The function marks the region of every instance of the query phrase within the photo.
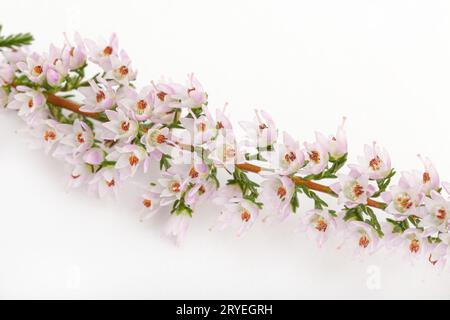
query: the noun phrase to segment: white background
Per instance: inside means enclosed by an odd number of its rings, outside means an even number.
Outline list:
[[[349,118],[347,129],[350,142],[350,159],[354,160],[364,144],[377,140],[389,149],[395,165],[400,170],[421,167],[416,155],[420,152],[433,160],[444,178],[450,179],[450,137],[448,128],[450,101],[450,1],[158,1],[15,1],[2,1],[0,19],[6,32],[32,31],[36,39],[35,48],[40,51],[46,49],[50,42],[62,43],[62,31],[79,31],[86,37],[108,36],[115,30],[140,73],[138,83],[142,85],[163,75],[182,81],[187,73],[195,72],[210,94],[210,106],[219,107],[229,101],[234,120],[250,119],[254,107],[262,107],[273,114],[279,126],[303,141],[312,139],[315,129],[331,133],[345,115]],[[0,298],[450,298],[450,271],[436,272],[424,264],[412,266],[400,257],[382,252],[360,261],[347,250],[336,250],[336,243],[319,250],[314,241],[292,231],[298,226],[295,217],[283,225],[269,226],[258,224],[244,239],[237,239],[232,232],[210,232],[219,209],[206,204],[197,212],[184,245],[179,249],[161,235],[165,218],[161,217],[147,223],[139,223],[137,194],[125,195],[117,202],[89,197],[82,191],[67,193],[64,165],[38,151],[29,151],[25,135],[16,133],[23,125],[13,114],[1,112],[0,118]]]

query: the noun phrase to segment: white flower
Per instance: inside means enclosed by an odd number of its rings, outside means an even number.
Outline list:
[[[265,205],[268,210],[273,214],[270,215],[278,218],[282,221],[286,219],[289,215],[293,213],[291,205],[291,201],[295,191],[295,185],[291,178],[283,176],[271,176],[261,184],[262,190],[260,198]]]
[[[329,155],[327,150],[322,147],[319,143],[315,143],[311,144],[309,143],[305,143],[307,160],[307,164],[304,169],[307,174],[311,174],[316,175],[322,173],[326,168],[328,164],[329,160]]]
[[[247,137],[247,142],[248,146],[255,147],[261,149],[266,149],[273,146],[276,142],[278,137],[278,131],[276,126],[273,120],[268,113],[262,110],[255,110],[255,118],[253,122],[245,121],[241,121],[240,124],[242,128],[246,131]]]
[[[125,52],[126,51],[121,51],[120,58],[116,56],[111,56],[110,60],[111,64],[111,69],[105,73],[105,79],[109,80],[113,80],[122,85],[128,85],[130,81],[134,81],[136,78],[136,72],[132,68],[131,64],[131,60]]]
[[[370,179],[375,180],[379,180],[385,178],[391,171],[391,161],[388,153],[386,149],[381,149],[374,141],[373,146],[365,145],[364,150],[364,157],[359,157],[358,160],[361,167],[369,176]]]
[[[363,222],[357,221],[352,221],[348,223],[347,236],[346,235],[347,241],[350,241],[355,248],[355,253],[360,254],[364,252],[371,254],[375,252],[379,247],[379,237],[371,226]]]
[[[117,56],[119,52],[119,48],[118,39],[116,34],[112,34],[108,42],[103,39],[101,39],[97,42],[87,39],[86,38],[85,43],[88,49],[89,53],[90,60],[95,63],[102,67],[106,71],[111,69],[111,56]]]
[[[331,157],[333,159],[338,159],[346,155],[348,151],[346,134],[344,128],[346,118],[343,118],[342,124],[338,129],[336,135],[327,137],[320,133],[316,131],[316,140],[322,147]]]
[[[339,197],[338,204],[344,204],[348,207],[353,207],[359,204],[366,204],[368,199],[373,194],[375,190],[373,186],[369,185],[369,180],[367,175],[362,173],[355,169],[352,169],[348,175],[344,174],[338,174],[339,182],[330,186],[330,187]]]
[[[96,173],[94,177],[89,183],[90,191],[97,193],[100,198],[102,198],[109,194],[116,196],[118,195],[118,185],[119,179],[117,171],[112,166],[108,166],[101,169]]]
[[[416,175],[408,172],[403,172],[398,185],[390,187],[389,192],[384,192],[382,195],[383,200],[388,204],[386,211],[394,215],[397,220],[404,220],[410,216],[422,216],[422,211],[419,207],[424,197],[423,193],[421,191],[421,186],[417,179]]]
[[[421,222],[421,225],[426,228],[432,228],[436,232],[448,232],[450,223],[450,202],[446,200],[437,192],[433,190],[430,195],[430,197],[425,197],[424,200],[427,213]]]
[[[141,139],[141,143],[145,145],[147,152],[155,159],[159,161],[162,155],[168,152],[168,143],[171,143],[170,138],[170,131],[167,127],[162,128],[161,126],[157,125],[147,131],[147,132]]]
[[[137,135],[139,130],[139,126],[136,120],[131,119],[126,115],[124,114],[122,110],[115,111],[107,110],[105,112],[107,116],[110,121],[105,123],[104,122],[104,127],[110,130],[111,134],[108,138],[113,140],[117,140],[124,139],[125,143],[130,143]]]
[[[33,53],[26,58],[26,62],[18,62],[17,65],[20,70],[27,76],[30,81],[37,83],[42,83],[46,76],[47,72],[47,64],[44,57],[41,56],[36,53]]]
[[[139,146],[130,144],[122,147],[116,147],[116,150],[108,155],[106,158],[109,161],[116,161],[115,170],[116,168],[122,180],[126,179],[135,175],[138,169],[148,156],[144,148]]]
[[[38,110],[43,108],[46,104],[46,100],[44,95],[41,92],[22,86],[17,87],[18,92],[13,95],[11,100],[7,106],[7,109],[18,110],[18,115],[26,120],[30,115]]]
[[[319,246],[322,246],[328,239],[330,235],[336,231],[338,226],[337,219],[328,212],[328,210],[311,210],[301,215],[301,221],[300,230],[305,232],[311,237],[315,238]]]
[[[165,228],[165,232],[166,236],[175,238],[175,241],[178,247],[181,245],[185,237],[188,230],[191,218],[187,213],[181,213],[179,214],[172,214],[169,219]]]
[[[126,86],[119,90],[117,98],[117,103],[120,108],[127,114],[139,121],[143,121],[148,120],[152,117],[154,109],[154,97],[152,94],[152,87],[147,87],[143,88],[138,94],[135,90],[127,86]]]
[[[284,133],[284,139],[283,143],[278,146],[279,161],[277,171],[279,174],[286,175],[295,174],[303,167],[305,162],[305,158],[304,154],[300,148],[299,142],[294,140],[288,133]]]
[[[84,96],[83,104],[80,110],[84,112],[102,112],[106,110],[110,109],[114,106],[115,102],[115,92],[109,83],[105,80],[97,76],[98,83],[92,80],[89,81],[90,87],[82,87],[78,89],[80,93]]]
[[[94,142],[94,135],[91,128],[84,122],[76,119],[73,124],[71,128],[71,132],[70,132],[62,139],[61,143],[69,147],[68,151],[73,154],[74,157],[85,152],[90,148],[91,148]]]

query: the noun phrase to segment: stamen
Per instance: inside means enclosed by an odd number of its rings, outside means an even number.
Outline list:
[[[280,186],[277,191],[277,195],[278,195],[280,199],[286,196],[287,192],[285,188],[282,186]]]
[[[106,97],[105,93],[101,90],[97,92],[96,99],[97,103],[101,103]]]
[[[110,56],[113,52],[113,48],[110,46],[108,46],[104,48],[103,53],[106,56]]]
[[[176,182],[172,183],[171,187],[171,191],[175,193],[181,192],[179,191],[181,190],[180,187],[181,187],[180,183]]]
[[[316,223],[316,225],[315,229],[319,231],[320,232],[326,232],[327,228],[328,228],[328,224],[326,223],[324,219],[320,218]]]
[[[132,154],[129,158],[129,164],[132,166],[136,166],[139,162],[139,158],[137,156],[133,155]]]
[[[411,241],[409,248],[410,252],[415,254],[419,252],[420,248],[420,244],[419,240],[415,239]]]
[[[320,156],[319,152],[316,151],[312,151],[308,153],[310,160],[314,162],[315,163],[319,163],[321,159]]]
[[[147,208],[150,208],[152,205],[152,201],[148,199],[144,199],[143,201],[143,205]]]
[[[251,214],[246,210],[244,210],[241,214],[241,220],[244,222],[248,222],[251,218]]]
[[[56,133],[52,130],[46,130],[44,133],[44,140],[47,142],[56,140]]]
[[[368,235],[362,235],[359,240],[359,246],[365,249],[366,248],[367,248],[370,243],[370,241],[368,237],[366,236]]]
[[[160,100],[164,102],[165,98],[167,94],[167,93],[160,91],[157,95],[157,96]]]
[[[128,122],[123,121],[122,123],[121,121],[121,127],[122,131],[127,132],[129,131],[130,127],[130,123]]]
[[[33,72],[37,75],[38,75],[42,74],[43,70],[42,66],[38,65],[36,65],[35,67],[34,65]]]

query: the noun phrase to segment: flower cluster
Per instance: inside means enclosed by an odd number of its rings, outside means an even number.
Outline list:
[[[434,265],[445,265],[450,251],[449,223],[450,217],[449,184],[441,183],[438,173],[430,160],[419,156],[424,168],[420,171],[402,172],[397,184],[391,183],[395,174],[388,152],[376,143],[366,145],[354,163],[347,163],[348,155],[344,120],[333,135],[315,134],[315,141],[301,142],[288,133],[279,131],[273,119],[264,110],[256,110],[254,121],[238,123],[247,135],[239,138],[227,114],[227,106],[212,113],[208,106],[208,96],[199,81],[191,73],[183,84],[164,79],[137,90],[134,83],[137,74],[127,53],[121,49],[116,34],[107,40],[92,41],[76,35],[73,40],[67,38],[62,46],[51,45],[47,53],[40,54],[21,47],[2,51],[0,63],[0,108],[15,111],[27,124],[36,145],[70,165],[69,184],[71,188],[84,187],[101,197],[117,194],[124,181],[137,176],[147,177],[160,170],[159,179],[149,180],[141,197],[142,218],[146,219],[158,213],[165,213],[169,216],[166,233],[181,242],[199,205],[208,201],[221,207],[216,226],[220,230],[231,226],[241,236],[258,220],[275,223],[297,216],[301,197],[310,199],[312,206],[298,216],[300,229],[317,239],[319,246],[336,234],[359,252],[373,253],[382,247],[402,250],[407,256],[424,258]],[[330,196],[338,200],[333,206],[328,203]],[[80,100],[79,104],[71,101],[72,96]]]

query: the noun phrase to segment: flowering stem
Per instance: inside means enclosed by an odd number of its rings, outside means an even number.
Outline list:
[[[51,93],[46,93],[48,102],[56,106],[69,110],[73,112],[95,120],[102,121],[103,117],[101,113],[92,113],[84,112],[80,110],[80,105],[67,99],[57,96]],[[312,190],[323,193],[333,196],[337,196],[336,195],[329,186],[322,185],[312,181],[308,179],[304,179],[300,177],[293,177],[294,183],[299,186],[304,186]],[[262,171],[264,171],[264,168],[253,164],[247,163],[242,163],[240,164],[236,164],[236,167],[243,171],[250,172],[258,174]],[[388,206],[385,203],[376,201],[372,199],[368,199],[367,206],[368,206],[383,210]]]

